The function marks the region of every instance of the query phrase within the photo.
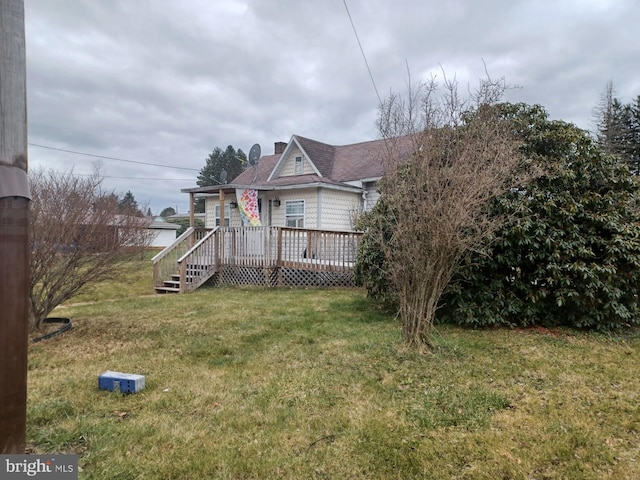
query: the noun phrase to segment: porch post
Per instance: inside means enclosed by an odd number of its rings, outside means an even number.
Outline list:
[[[219,277],[221,284],[224,280],[224,268],[226,256],[225,253],[225,237],[224,222],[225,218],[224,213],[224,205],[225,197],[224,192],[221,187],[219,191],[220,213],[220,226],[219,230],[220,234],[220,248],[221,266],[220,270]]]
[[[192,191],[189,194],[190,203],[189,218],[189,226],[193,228],[194,227],[195,219],[195,195]]]
[[[189,226],[194,229],[195,201],[195,195],[192,191],[189,194],[190,205],[189,210]],[[196,243],[195,238],[195,233],[192,232],[187,243],[189,248],[192,248],[195,243]]]
[[[224,207],[225,201],[225,196],[224,191],[221,189],[219,190],[220,194],[220,227],[224,227],[225,225],[225,211]]]
[[[277,280],[277,285],[280,286],[283,284],[282,277],[282,273],[283,235],[283,227],[277,227],[277,247],[276,258]]]

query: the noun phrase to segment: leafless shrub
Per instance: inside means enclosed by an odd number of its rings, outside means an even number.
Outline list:
[[[385,177],[381,183],[381,193],[390,206],[391,241],[380,241],[387,263],[391,285],[396,289],[405,342],[420,349],[429,348],[436,310],[442,294],[466,253],[477,248],[500,226],[503,219],[491,215],[489,205],[491,199],[517,185],[524,179],[518,175],[519,158],[518,144],[507,123],[501,120],[498,109],[494,105],[502,96],[506,87],[503,80],[495,81],[488,77],[480,83],[479,88],[464,97],[460,96],[457,81],[445,78],[441,88],[433,77],[426,85],[410,86],[406,99],[394,94],[380,107],[379,128],[388,146]]]
[[[101,189],[102,177],[97,168],[91,176],[76,176],[73,172],[59,173],[53,171],[39,170],[29,172],[32,197],[30,209],[30,241],[31,249],[30,272],[30,328],[39,329],[45,318],[54,308],[72,297],[86,284],[113,276],[121,262],[128,260],[150,244],[151,235],[148,226],[150,219],[136,216],[116,214],[117,196]]]

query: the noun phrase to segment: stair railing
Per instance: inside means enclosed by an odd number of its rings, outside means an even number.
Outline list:
[[[219,243],[220,239],[219,230],[219,226],[209,231],[209,232],[179,258],[177,260],[178,271],[180,278],[180,293],[184,293],[194,291],[205,282],[217,271],[219,264]]]
[[[177,272],[177,260],[181,257],[201,238],[211,229],[190,227],[172,243],[152,258],[153,266],[153,277],[154,287],[158,287],[162,286],[164,281]]]

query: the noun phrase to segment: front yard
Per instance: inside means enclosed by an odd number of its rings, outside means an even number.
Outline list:
[[[28,444],[31,452],[75,452],[80,455],[81,479],[266,479],[421,478],[450,479],[640,479],[640,387],[640,336],[608,338],[566,331],[528,330],[473,331],[440,326],[434,352],[423,357],[401,346],[399,325],[372,309],[360,290],[324,290],[204,289],[188,295],[139,296],[140,288],[128,295],[118,288],[112,298],[102,292],[98,302],[89,302],[90,294],[54,313],[74,319],[74,329],[58,338],[29,346]],[[146,390],[129,396],[97,390],[97,376],[106,369],[146,375]]]

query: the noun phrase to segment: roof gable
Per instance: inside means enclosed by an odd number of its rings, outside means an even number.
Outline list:
[[[336,147],[303,137],[294,136],[298,144],[307,155],[310,161],[315,167],[321,177],[330,177],[335,155],[335,151]]]
[[[298,150],[302,155],[303,160],[307,162],[314,174],[320,177],[328,176],[328,172],[326,168],[319,169],[318,166],[325,167],[324,162],[317,163],[317,159],[321,160],[327,155],[320,155],[321,149],[317,148],[315,144],[322,145],[329,148],[333,147],[301,137],[293,135],[283,152],[268,179],[270,181],[280,177],[285,170],[287,165],[294,161],[293,159],[297,156]]]

